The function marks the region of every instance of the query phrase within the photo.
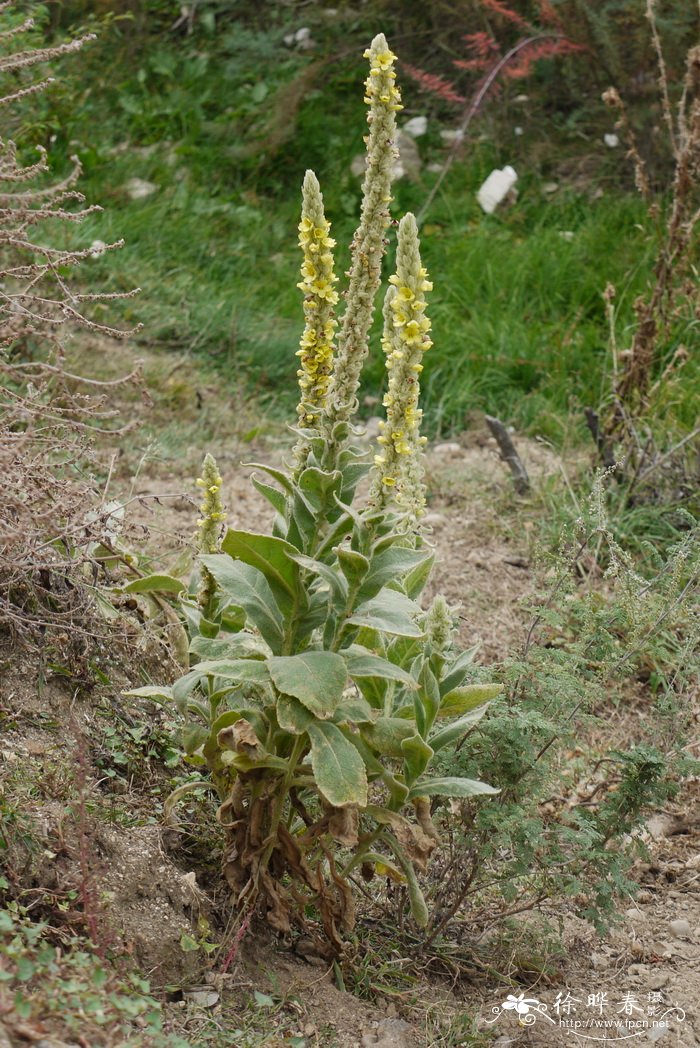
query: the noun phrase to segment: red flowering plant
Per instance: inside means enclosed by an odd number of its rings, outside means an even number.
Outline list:
[[[477,82],[472,86],[474,95],[481,95],[480,103],[488,92],[497,90],[497,79],[515,80],[527,78],[538,61],[582,51],[584,47],[567,38],[560,18],[548,0],[537,0],[534,16],[525,17],[502,0],[475,0],[485,23],[485,29],[466,34],[462,38],[467,46],[467,57],[451,60],[454,68],[477,74]],[[404,69],[422,88],[449,103],[464,104],[469,100],[455,82],[443,76],[404,64]],[[485,85],[486,91],[480,92]]]

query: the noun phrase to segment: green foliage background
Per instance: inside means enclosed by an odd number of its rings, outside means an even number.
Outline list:
[[[129,305],[129,320],[144,321],[147,343],[205,354],[219,363],[226,382],[250,387],[265,402],[290,412],[301,311],[295,280],[298,264],[295,231],[303,171],[312,166],[322,182],[343,265],[359,202],[360,182],[349,170],[352,157],[362,151],[363,107],[355,87],[363,75],[362,50],[378,27],[386,30],[400,58],[449,76],[464,31],[490,31],[507,43],[514,31],[474,3],[393,6],[377,0],[358,13],[342,4],[333,18],[323,6],[206,2],[196,6],[189,24],[175,2],[133,2],[115,6],[98,2],[49,5],[46,30],[53,37],[95,27],[99,39],[63,68],[61,80],[32,127],[60,158],[77,150],[86,168],[85,195],[107,207],[88,224],[87,235],[103,241],[125,237],[125,250],[93,263],[94,279],[123,290],[139,282],[144,294]],[[655,67],[641,0],[610,0],[600,5],[564,0],[555,5],[571,36],[588,49],[583,58],[539,62],[533,79],[506,85],[477,118],[468,146],[447,177],[423,226],[423,254],[437,290],[431,300],[435,344],[424,374],[427,425],[433,434],[463,427],[471,411],[488,410],[558,441],[584,403],[598,403],[609,378],[608,332],[601,295],[608,281],[616,285],[618,339],[624,348],[635,298],[650,278],[658,231],[634,191],[623,149],[606,150],[601,135],[613,127],[599,94],[612,78],[632,102],[633,122],[656,131],[642,139],[658,181],[670,170],[655,88]],[[418,141],[424,164],[446,159],[439,130],[456,126],[462,114],[422,91],[403,74],[405,117],[427,112],[430,132]],[[697,34],[697,15],[661,4],[659,21],[667,44],[672,91],[680,85],[685,47]],[[519,171],[519,202],[493,216],[482,215],[473,194],[490,170],[509,162]],[[437,175],[424,167],[418,182],[401,181],[396,188],[395,214],[420,209]],[[672,395],[671,416],[683,424],[691,421],[698,380],[697,364],[690,364]],[[684,320],[670,330],[664,364],[681,344],[693,344],[696,324]],[[145,200],[131,201],[124,187],[134,177],[153,181],[159,190]],[[310,28],[317,47],[307,52],[285,43],[284,37],[303,26]],[[383,377],[378,339],[365,381],[374,394]],[[529,3],[513,2],[516,10],[530,18]],[[525,90],[528,103],[514,101]]]

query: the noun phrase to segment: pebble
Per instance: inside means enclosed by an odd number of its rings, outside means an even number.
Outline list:
[[[651,975],[648,983],[650,990],[660,990],[668,984],[670,980],[670,975],[667,973],[659,972]]]
[[[634,921],[645,921],[647,918],[645,913],[636,907],[632,907],[625,910],[625,915],[629,920]]]
[[[635,964],[630,965],[626,972],[630,975],[644,975],[648,974],[650,970],[648,966],[643,964],[639,964],[635,963]]]
[[[689,922],[684,919],[677,919],[669,922],[668,926],[672,934],[677,938],[688,938],[691,934],[691,928]]]

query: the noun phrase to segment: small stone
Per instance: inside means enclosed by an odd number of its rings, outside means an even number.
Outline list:
[[[200,990],[183,991],[183,998],[189,1003],[193,1004],[198,1007],[211,1008],[215,1006],[219,1000],[219,994],[209,989],[202,989]]]
[[[620,143],[619,137],[613,133],[608,133],[603,136],[604,144],[609,148],[617,148]]]
[[[640,975],[647,975],[650,970],[647,965],[635,963],[629,966],[627,970],[628,974],[633,976]]]
[[[602,970],[608,967],[609,963],[609,959],[605,954],[594,952],[591,956],[591,961],[592,967],[596,970]]]
[[[444,165],[438,162],[431,162],[426,166],[426,170],[431,173],[440,174],[444,169]]]
[[[557,192],[560,187],[558,183],[552,182],[547,182],[542,185],[542,192],[546,195],[551,195]]]
[[[644,921],[647,919],[646,914],[642,912],[638,907],[632,907],[625,910],[625,915],[629,920],[634,921]]]
[[[130,178],[124,185],[124,189],[130,199],[135,201],[144,199],[152,195],[157,192],[159,187],[154,183],[138,178]]]
[[[651,975],[648,982],[649,988],[652,990],[660,990],[668,984],[670,980],[670,976],[669,973],[659,972]]]
[[[673,949],[671,945],[663,941],[653,941],[649,949],[651,953],[660,958],[670,958],[673,954]]]
[[[689,922],[684,919],[675,919],[677,920],[670,921],[668,926],[672,934],[677,938],[689,938],[691,934],[691,928]]]

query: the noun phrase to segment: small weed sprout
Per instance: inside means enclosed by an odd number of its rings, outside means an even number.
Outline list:
[[[372,466],[350,440],[388,228],[395,115],[400,106],[392,54],[382,34],[369,47],[367,167],[360,225],[354,237],[345,306],[335,339],[333,245],[316,177],[309,171],[304,180],[300,236],[305,323],[300,352],[298,424],[292,469],[258,467],[268,478],[252,480],[276,511],[270,535],[228,529],[220,540],[220,477],[209,455],[200,482],[205,492],[200,523],[199,575],[183,608],[190,629],[191,670],[169,689],[140,688],[137,693],[171,698],[192,720],[185,738],[189,761],[207,770],[219,796],[218,816],[226,834],[224,872],[244,923],[256,911],[281,933],[303,929],[323,955],[338,954],[354,923],[355,902],[350,875],[360,867],[367,879],[387,872],[406,885],[415,922],[424,927],[429,915],[418,880],[438,842],[430,811],[430,798],[492,795],[499,791],[477,778],[430,775],[430,764],[479,720],[499,685],[463,685],[472,655],[455,650],[445,602],[438,598],[426,614],[418,602],[434,559],[419,526],[424,504],[419,397],[422,354],[431,346],[425,296],[431,289],[421,258],[415,218],[406,214],[398,226],[397,267],[385,301],[384,345],[389,376],[384,425]],[[357,498],[357,486],[370,473],[370,497]],[[177,794],[202,787],[204,780],[188,782]]]

